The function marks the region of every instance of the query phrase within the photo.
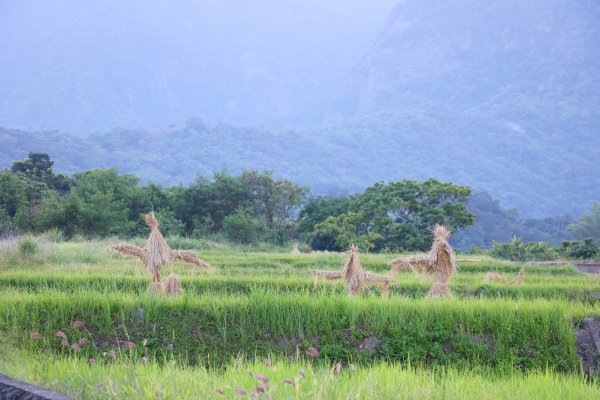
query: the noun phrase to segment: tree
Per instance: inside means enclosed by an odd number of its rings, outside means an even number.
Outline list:
[[[444,225],[455,231],[473,223],[475,216],[466,210],[465,204],[470,195],[470,188],[430,179],[424,182],[411,181],[407,180],[388,184],[378,183],[366,189],[364,193],[353,197],[349,200],[348,211],[337,216],[329,216],[324,222],[315,225],[312,244],[320,247],[333,242],[336,248],[343,248],[352,242],[362,243],[363,248],[377,250],[388,249],[425,250],[429,248],[431,235],[429,230],[436,224]]]
[[[238,210],[223,219],[223,230],[226,236],[231,240],[247,244],[256,242],[263,238],[265,227],[261,222],[261,221],[242,210]]]
[[[272,229],[276,227],[285,225],[289,223],[292,216],[292,211],[301,205],[307,192],[306,188],[297,185],[286,179],[274,179],[271,172],[260,173],[253,171],[251,172],[243,172],[242,179],[248,194],[249,204],[249,208],[255,216],[263,219],[267,227]]]
[[[336,217],[347,212],[348,212],[350,200],[348,197],[335,197],[319,196],[309,198],[307,202],[300,211],[296,224],[299,232],[303,234],[309,234],[315,230],[315,225],[323,222],[330,216]]]
[[[120,175],[114,169],[101,169],[85,171],[74,175],[72,188],[66,196],[52,196],[45,199],[42,203],[36,219],[36,226],[38,230],[46,230],[50,228],[62,229],[67,237],[79,234],[90,236],[131,235],[135,230],[139,217],[135,210],[142,207],[136,200],[140,195],[140,189],[138,185],[138,178],[132,175]]]
[[[18,209],[27,205],[30,199],[30,190],[28,182],[21,178],[16,174],[6,170],[1,172],[0,173],[0,208],[4,210],[8,217],[14,217],[14,216]]]
[[[594,202],[592,208],[582,216],[577,223],[569,225],[567,229],[578,239],[591,238],[597,241],[600,241],[600,202]]]
[[[40,153],[30,152],[28,158],[24,160],[16,161],[12,164],[11,171],[16,174],[19,174],[31,180],[45,184],[49,188],[56,191],[61,194],[65,194],[69,190],[71,182],[69,178],[62,174],[54,174],[52,167],[54,163],[46,153]]]

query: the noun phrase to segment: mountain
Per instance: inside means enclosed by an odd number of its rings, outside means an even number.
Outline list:
[[[117,166],[121,172],[133,173],[141,177],[143,182],[156,182],[169,186],[190,182],[198,176],[209,176],[220,170],[236,173],[246,170],[272,170],[278,176],[309,186],[315,194],[345,194],[360,191],[378,181],[433,178],[471,186],[477,190],[487,190],[506,207],[517,208],[525,215],[538,217],[567,213],[580,214],[591,206],[593,199],[600,198],[599,176],[592,173],[595,163],[587,157],[599,157],[598,150],[591,148],[584,154],[554,154],[561,157],[561,164],[551,158],[531,158],[530,154],[522,152],[505,159],[470,145],[458,145],[442,138],[415,136],[395,136],[399,122],[388,118],[385,130],[381,127],[383,119],[352,124],[352,128],[342,125],[320,130],[273,131],[264,129],[224,125],[208,126],[198,120],[190,120],[185,126],[143,130],[116,129],[105,134],[84,138],[55,131],[29,132],[0,128],[0,167],[9,167],[13,161],[25,158],[29,151],[46,152],[56,161],[55,170],[70,173],[92,168]],[[371,129],[375,124],[382,135],[374,136]],[[515,150],[522,143],[514,143]]]
[[[128,128],[166,126],[197,116],[214,124],[222,121],[231,124],[281,126],[314,120],[327,99],[372,43],[396,0],[376,0],[367,3],[361,0],[304,0],[300,1],[258,0],[253,1],[191,0],[154,1],[134,0],[66,0],[41,2],[33,0],[0,1],[0,125],[30,130],[56,129],[82,135],[118,127]]]
[[[400,3],[395,7],[374,46],[340,87],[328,110],[328,118],[355,116],[387,111],[392,112],[410,110],[426,112],[453,113],[465,119],[482,114],[503,122],[513,131],[553,127],[558,123],[560,128],[569,128],[572,121],[597,122],[600,96],[600,3],[594,0],[571,1],[563,0],[493,0],[489,1],[467,0],[458,2],[449,0],[408,0]]]
[[[395,6],[376,37],[372,23],[378,19],[352,1],[339,19],[334,12],[344,2],[310,2],[288,16],[278,2],[264,0],[259,8],[236,10],[230,2],[215,2],[203,8],[195,2],[158,3],[120,2],[112,9],[94,1],[81,8],[75,3],[41,11],[18,24],[0,12],[0,46],[10,58],[0,58],[0,95],[0,144],[0,166],[6,166],[33,150],[49,152],[63,171],[115,165],[148,181],[175,184],[222,168],[234,173],[244,169],[267,169],[310,186],[318,193],[353,192],[379,181],[437,178],[491,193],[504,207],[517,208],[527,217],[583,213],[600,197],[600,7],[598,1],[528,0],[455,1],[405,0]],[[98,133],[84,139],[49,130],[85,127]],[[351,43],[348,39],[370,36],[356,33],[367,26],[374,37],[372,45]],[[32,46],[23,46],[15,32],[22,32]],[[207,118],[191,119],[181,126],[181,122],[194,115]],[[336,29],[347,29],[343,35],[334,36]],[[21,1],[5,7],[19,9]],[[251,24],[264,19],[264,27]],[[103,129],[116,124],[126,128]],[[347,27],[356,21],[356,32]]]

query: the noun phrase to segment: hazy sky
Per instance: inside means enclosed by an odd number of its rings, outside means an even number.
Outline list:
[[[373,44],[397,0],[358,0],[156,1],[131,0],[89,1],[12,1],[0,0],[0,125],[24,128],[46,128],[100,130],[115,126],[148,126],[178,123],[190,116],[198,116],[212,122],[243,123],[277,125],[278,121],[295,121],[299,118],[310,119],[310,113],[329,98],[345,76],[362,58]],[[120,113],[109,109],[111,103]]]

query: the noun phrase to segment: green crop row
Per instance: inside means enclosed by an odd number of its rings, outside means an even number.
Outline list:
[[[482,274],[459,274],[452,280],[451,289],[457,297],[499,297],[531,299],[535,298],[560,299],[584,302],[592,304],[597,303],[600,297],[600,280],[584,277],[555,277],[543,275],[529,275],[525,284],[519,286],[509,283],[484,283]],[[104,293],[117,292],[142,294],[146,291],[149,278],[139,269],[135,275],[125,275],[123,271],[107,270],[103,272],[75,271],[54,270],[44,274],[25,271],[8,272],[0,275],[0,289],[14,289],[38,293],[50,290],[72,293],[84,290],[90,290]],[[217,273],[193,275],[189,270],[181,270],[181,285],[188,294],[202,295],[208,292],[214,292],[236,294],[246,294],[265,289],[275,292],[284,293],[309,292],[314,293],[328,292],[342,294],[345,290],[341,282],[321,280],[314,282],[308,273],[301,277],[290,277],[271,275],[266,270],[256,268],[253,274],[242,274],[235,276],[224,275],[221,268]],[[417,298],[425,296],[431,284],[409,273],[402,273],[391,287],[390,291],[392,296],[398,295]],[[366,292],[379,293],[379,287],[374,287]],[[115,271],[122,275],[117,280],[114,275]]]
[[[295,354],[312,346],[319,349],[322,360],[369,362],[374,361],[405,362],[409,360],[423,365],[453,365],[457,367],[490,366],[502,371],[539,369],[548,367],[555,370],[577,370],[579,362],[575,352],[573,324],[584,317],[598,314],[598,307],[560,301],[489,299],[446,299],[439,301],[393,297],[387,300],[376,297],[359,298],[306,291],[288,294],[267,290],[257,290],[246,296],[225,294],[206,294],[199,297],[186,294],[176,299],[126,293],[101,293],[83,290],[70,294],[49,290],[34,295],[6,289],[0,296],[0,330],[20,345],[60,354],[72,352],[71,348],[60,346],[55,333],[60,329],[73,341],[84,337],[90,344],[81,350],[87,356],[99,357],[102,352],[121,349],[123,340],[137,344],[132,351],[139,356],[143,353],[156,360],[171,357],[187,364],[225,365],[239,355]],[[82,332],[70,326],[75,319],[83,321],[86,327]],[[144,322],[138,324],[135,311],[142,306],[145,312]],[[39,332],[43,338],[33,341],[28,338],[31,332]]]
[[[76,399],[154,399],[175,400],[244,398],[252,393],[267,395],[273,399],[321,399],[326,400],[349,399],[414,399],[437,400],[472,399],[513,399],[528,400],[533,399],[566,400],[599,398],[600,387],[575,374],[557,374],[548,370],[525,373],[500,374],[490,369],[461,370],[452,367],[422,368],[383,362],[376,365],[345,365],[336,366],[310,363],[301,360],[293,361],[274,359],[269,366],[262,359],[248,362],[241,357],[225,369],[179,366],[171,363],[161,364],[150,361],[144,364],[139,359],[126,357],[108,363],[105,359],[95,359],[91,366],[87,360],[74,356],[59,357],[34,355],[28,352],[8,352],[6,346],[0,346],[0,358],[4,357],[5,372],[17,378],[48,386]]]

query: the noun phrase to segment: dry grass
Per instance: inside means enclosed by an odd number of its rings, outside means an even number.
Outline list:
[[[153,212],[144,216],[145,222],[152,229],[144,248],[129,244],[123,243],[112,246],[113,249],[128,255],[139,257],[143,262],[146,268],[153,276],[153,281],[155,284],[155,289],[161,285],[160,272],[163,267],[177,259],[179,259],[204,269],[211,269],[211,266],[198,258],[195,252],[188,250],[172,250],[165,240],[158,228],[158,222]]]
[[[453,250],[448,241],[450,236],[450,232],[445,226],[439,225],[435,225],[433,232],[434,239],[429,254],[429,259],[430,267],[433,268],[434,283],[428,293],[427,297],[447,297],[451,295],[448,285],[450,278],[456,270],[456,263]]]
[[[392,276],[384,275],[379,275],[366,272],[363,269],[358,254],[358,248],[354,245],[352,245],[349,257],[347,258],[342,266],[341,271],[313,271],[313,276],[315,279],[315,284],[318,277],[323,277],[330,280],[343,279],[345,282],[345,286],[349,293],[352,296],[362,293],[368,282],[384,282],[384,287],[382,290],[382,296],[389,292],[389,283],[393,280]]]
[[[517,285],[521,285],[524,283],[525,275],[525,270],[522,266],[514,282]]]
[[[405,270],[410,268],[414,272],[422,276],[433,275],[433,269],[429,261],[429,255],[425,254],[417,254],[406,258],[396,258],[390,263],[392,276],[396,276],[400,271]]]
[[[176,297],[182,294],[182,290],[180,280],[178,275],[174,273],[170,273],[167,278],[164,287],[164,294],[170,297]]]
[[[490,271],[488,272],[487,272],[483,280],[483,282],[490,282],[507,283],[507,282],[506,278],[499,273],[498,273],[494,271]]]
[[[448,284],[450,278],[456,270],[456,261],[453,250],[448,241],[450,236],[450,232],[445,226],[439,225],[435,225],[433,232],[433,240],[431,248],[428,254],[417,254],[407,258],[395,258],[390,264],[392,276],[396,276],[398,272],[409,268],[424,277],[432,277],[434,282],[427,296],[430,297],[443,297],[451,295]]]
[[[297,244],[295,244],[293,248],[290,252],[290,254],[301,254],[301,251],[299,249]]]

